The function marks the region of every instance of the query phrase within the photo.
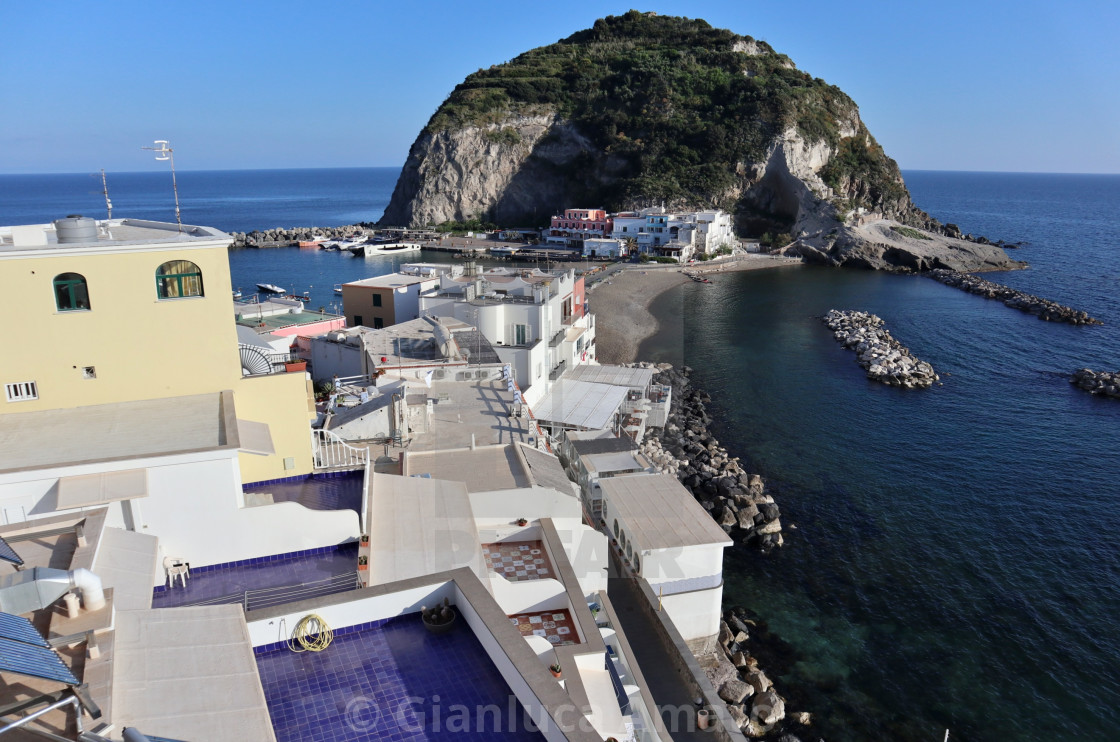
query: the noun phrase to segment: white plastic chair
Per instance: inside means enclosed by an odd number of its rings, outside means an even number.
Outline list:
[[[189,579],[189,564],[180,558],[165,557],[163,561],[163,565],[165,569],[170,587],[173,587],[176,577],[180,579],[181,586],[185,588],[186,580]]]

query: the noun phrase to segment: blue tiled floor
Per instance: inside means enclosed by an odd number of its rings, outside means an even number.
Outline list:
[[[226,602],[237,602],[245,591],[318,582],[340,575],[356,572],[358,545],[353,543],[341,545],[326,554],[304,555],[278,561],[252,565],[244,565],[204,572],[193,572],[184,589],[177,581],[175,586],[153,595],[152,608],[174,607],[225,596],[236,596]],[[342,591],[342,587],[320,591],[324,594]]]
[[[524,711],[462,618],[450,633],[434,636],[425,630],[417,613],[388,620],[377,628],[337,636],[325,652],[296,654],[285,648],[258,654],[257,663],[278,742],[356,740],[542,740],[544,736],[528,726]]]
[[[352,509],[360,514],[362,496],[363,472],[359,471],[340,475],[315,475],[298,481],[283,481],[264,484],[251,485],[244,487],[244,492],[266,492],[272,494],[274,502],[295,501],[311,509],[324,510]]]

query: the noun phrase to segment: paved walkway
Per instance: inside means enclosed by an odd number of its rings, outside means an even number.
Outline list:
[[[695,740],[707,742],[712,739],[706,732],[694,728],[694,698],[688,687],[680,678],[673,666],[666,661],[658,633],[645,613],[633,607],[627,594],[619,595],[620,583],[629,578],[609,577],[608,582],[608,595],[635,656],[636,660],[661,713],[662,719],[673,740]],[[675,712],[681,708],[690,710],[687,714]]]

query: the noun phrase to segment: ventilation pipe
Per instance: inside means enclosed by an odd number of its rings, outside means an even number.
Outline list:
[[[72,589],[76,588],[81,590],[84,605],[87,611],[98,611],[106,605],[102,584],[99,577],[87,569],[79,568],[70,572],[43,567],[36,567],[0,577],[0,610],[11,614],[20,615],[48,607]]]
[[[89,570],[84,568],[78,568],[69,573],[72,587],[82,590],[82,601],[87,611],[96,611],[105,607],[106,603],[101,579]]]

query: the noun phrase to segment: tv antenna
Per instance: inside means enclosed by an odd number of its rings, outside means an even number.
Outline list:
[[[142,149],[156,152],[156,161],[170,161],[175,202],[175,211],[179,232],[182,232],[182,224],[174,163],[173,152],[167,140],[155,140],[153,147],[142,147]]]
[[[108,215],[107,217],[110,221],[112,218],[112,206],[107,187],[107,182],[105,170],[101,168],[100,175],[102,183],[102,190],[99,192],[94,192],[104,196]],[[91,174],[91,177],[97,177],[97,174]]]

